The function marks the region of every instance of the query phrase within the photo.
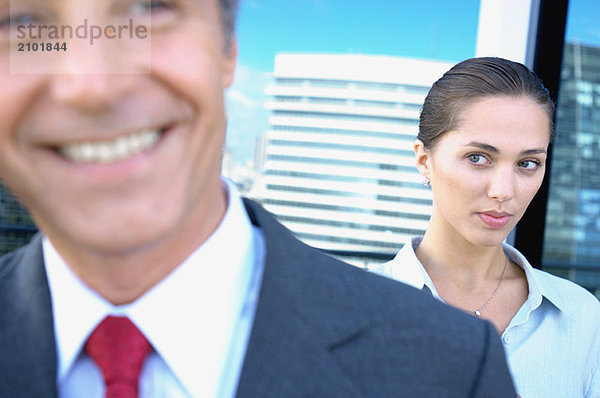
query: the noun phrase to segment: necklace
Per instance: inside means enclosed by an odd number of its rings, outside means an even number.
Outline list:
[[[504,274],[506,270],[508,260],[506,256],[505,257],[505,262],[503,270],[497,286],[491,295],[484,304],[475,310],[474,313],[477,317],[481,317],[481,312],[490,302],[493,298],[497,292],[502,282]]]

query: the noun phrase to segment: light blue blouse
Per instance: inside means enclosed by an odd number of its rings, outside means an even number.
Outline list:
[[[523,398],[576,398],[580,397],[593,398],[600,398],[600,301],[583,288],[569,281],[533,268],[521,253],[505,243],[504,250],[508,258],[524,270],[529,287],[528,298],[511,321],[501,337],[507,354],[510,369],[519,395]],[[427,286],[434,296],[442,301],[425,269],[417,258],[414,250],[421,242],[422,237],[416,237],[404,246],[393,260],[377,267],[374,271],[385,276],[398,280],[421,289]]]

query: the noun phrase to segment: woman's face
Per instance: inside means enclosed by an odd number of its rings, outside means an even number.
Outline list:
[[[528,97],[493,96],[476,101],[466,106],[458,116],[458,127],[442,136],[431,150],[424,149],[420,140],[415,143],[417,166],[423,175],[430,178],[433,195],[433,212],[429,228],[459,237],[477,246],[494,246],[501,243],[522,216],[543,181],[550,129],[548,116],[544,108]]]

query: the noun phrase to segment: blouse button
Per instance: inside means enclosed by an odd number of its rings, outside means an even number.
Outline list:
[[[503,340],[505,344],[509,344],[511,340],[509,336],[507,335],[506,334],[503,338]]]

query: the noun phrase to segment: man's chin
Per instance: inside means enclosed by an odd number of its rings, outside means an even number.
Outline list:
[[[82,261],[87,257],[114,259],[136,256],[152,250],[169,235],[169,228],[163,227],[161,228],[155,224],[148,223],[135,225],[130,225],[90,222],[88,228],[73,228],[72,224],[67,232],[57,233],[42,231],[56,247],[59,253],[69,257],[77,258]]]

